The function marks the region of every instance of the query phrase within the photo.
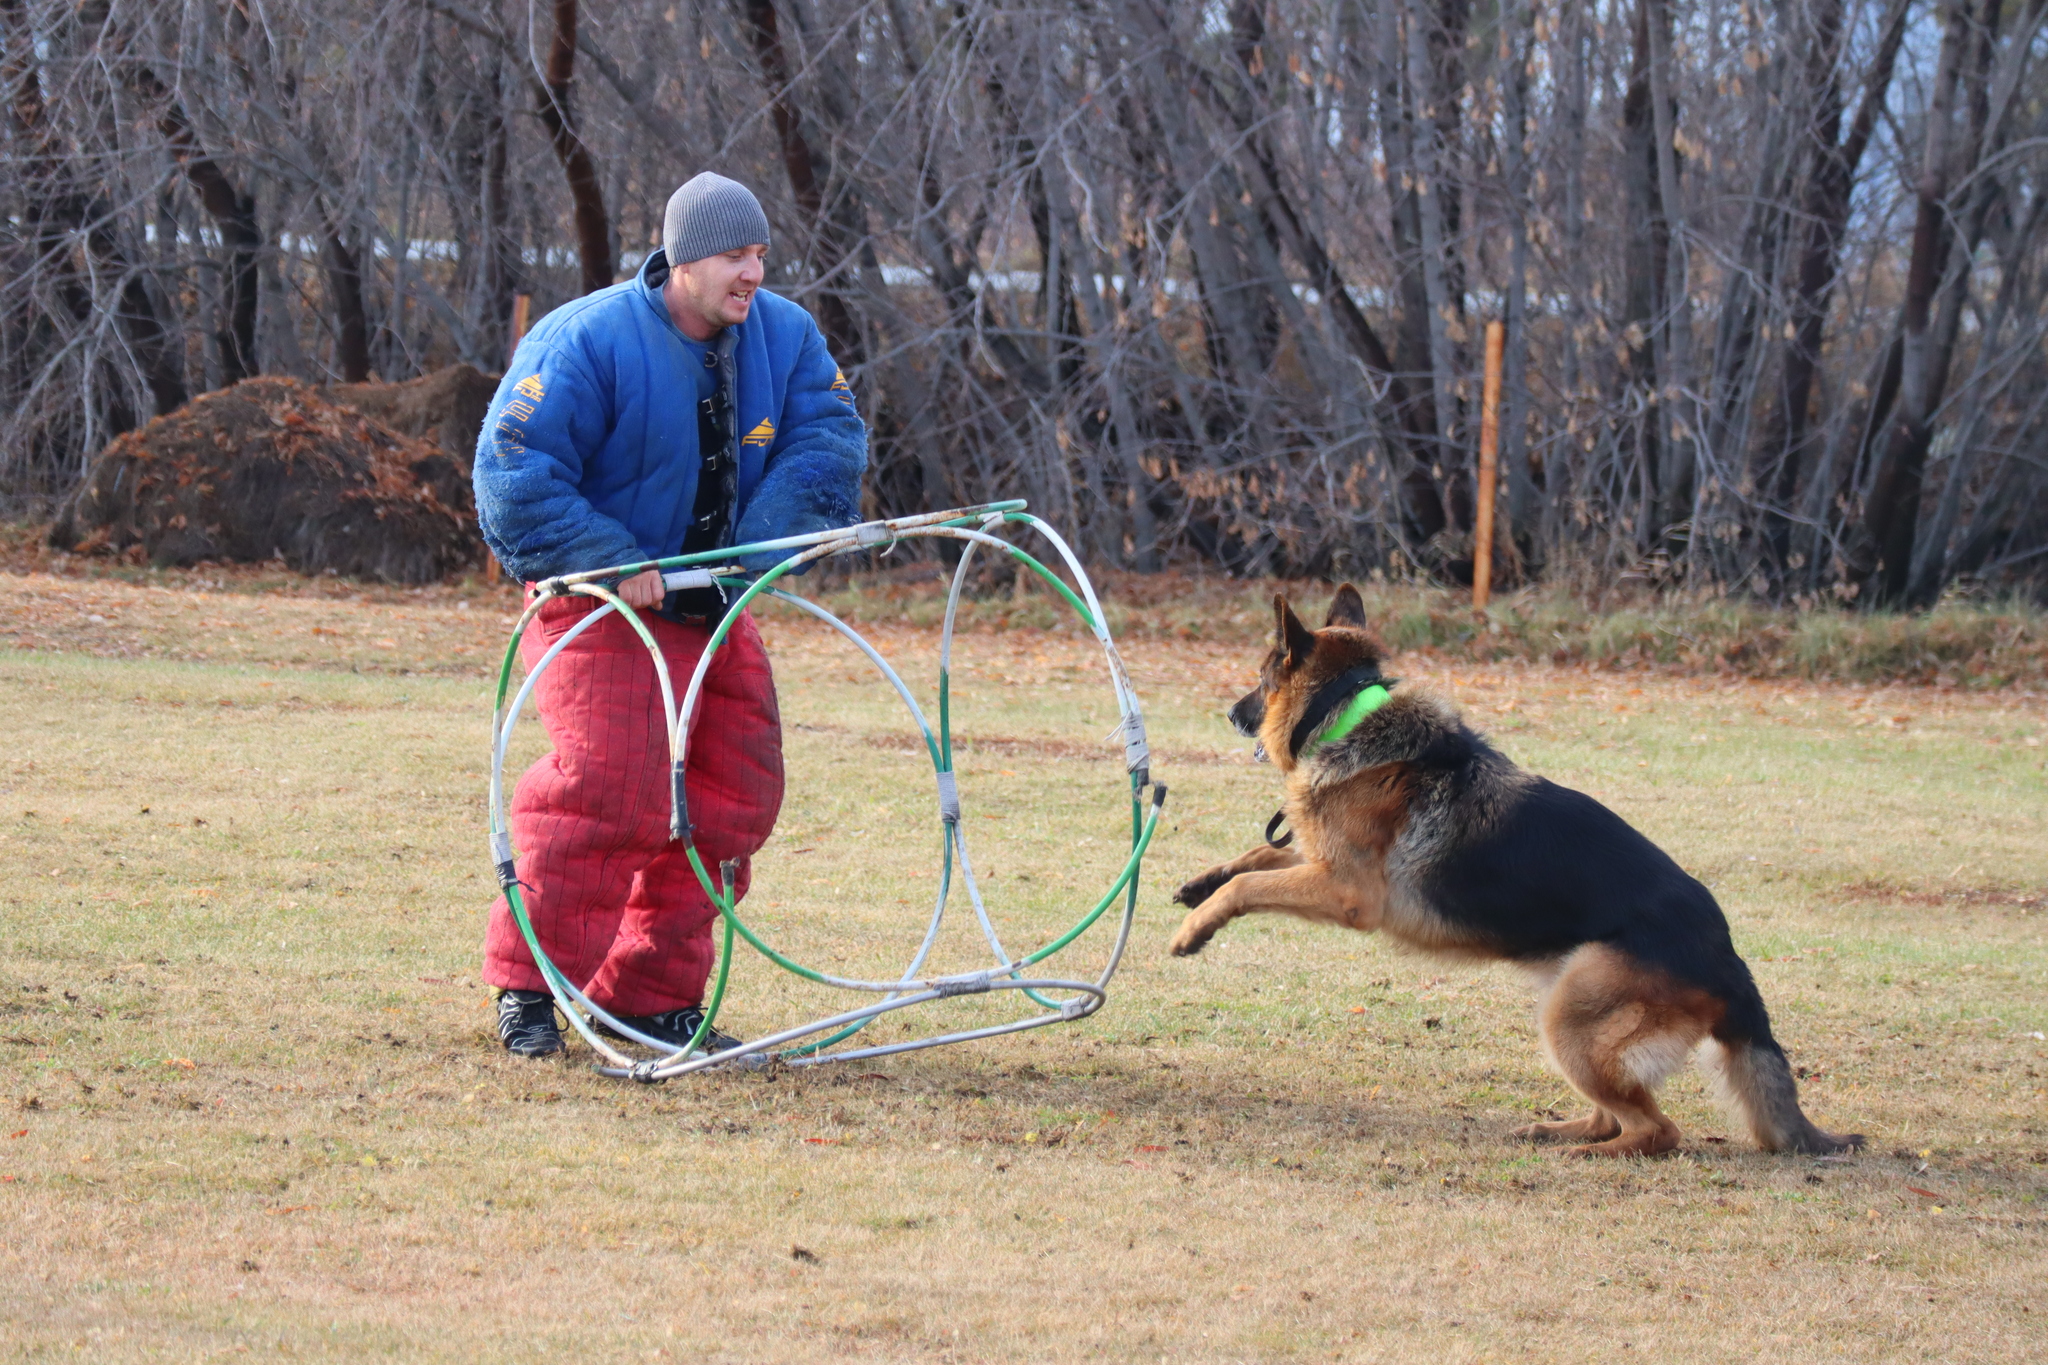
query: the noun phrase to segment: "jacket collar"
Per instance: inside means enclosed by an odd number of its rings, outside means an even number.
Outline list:
[[[680,339],[690,340],[675,326],[661,289],[667,278],[665,248],[657,247],[645,258],[636,278],[636,284],[643,301],[669,330]],[[691,342],[695,345],[707,345],[720,359],[722,366],[730,363],[738,344],[739,333],[748,323],[723,327],[708,343]]]
[[[655,248],[643,262],[636,278],[637,287],[644,302],[669,329],[682,336],[669,313],[662,291],[662,285],[667,279],[667,265],[664,248]]]

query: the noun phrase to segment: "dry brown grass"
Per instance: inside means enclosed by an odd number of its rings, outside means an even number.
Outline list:
[[[1612,803],[1717,889],[1823,1124],[1870,1133],[1870,1153],[1845,1162],[1761,1157],[1681,1077],[1668,1092],[1688,1144],[1669,1159],[1585,1166],[1502,1136],[1566,1094],[1537,1061],[1525,994],[1510,975],[1394,955],[1383,942],[1290,923],[1240,923],[1198,960],[1166,959],[1178,879],[1255,838],[1275,789],[1219,719],[1250,673],[1242,645],[1132,642],[1172,815],[1147,870],[1134,949],[1104,1013],[1081,1025],[837,1070],[713,1076],[650,1091],[593,1077],[583,1062],[517,1063],[495,1049],[474,963],[490,878],[480,826],[486,699],[504,599],[478,593],[313,600],[37,577],[7,579],[18,648],[0,658],[0,1057],[8,1114],[0,1123],[0,1352],[11,1358],[786,1360],[1348,1359],[2037,1360],[2048,1321],[2047,747],[2039,694],[1717,682],[1526,665],[1401,667],[1452,694],[1515,758]],[[882,971],[906,953],[932,886],[933,799],[890,700],[849,652],[779,614],[768,623],[791,723],[792,799],[748,905],[760,925],[803,959]],[[1002,924],[1021,943],[1064,924],[1116,858],[1116,764],[1099,740],[1112,718],[1093,660],[1067,636],[1015,632],[966,640],[958,718],[976,847]],[[757,1031],[830,1003],[747,953],[738,961],[731,1022]],[[876,638],[927,683],[930,633],[895,626]]]

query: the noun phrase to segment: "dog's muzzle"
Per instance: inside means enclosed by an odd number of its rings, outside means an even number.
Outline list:
[[[1265,704],[1262,686],[1253,690],[1237,701],[1228,711],[1228,718],[1235,729],[1242,735],[1257,739],[1265,718]],[[1255,744],[1254,753],[1255,761],[1262,763],[1268,762],[1269,758],[1262,741]]]
[[[1262,687],[1255,689],[1237,701],[1228,711],[1228,718],[1235,729],[1242,735],[1257,739],[1264,720],[1265,705]],[[1263,763],[1270,760],[1261,741],[1255,745],[1254,760]]]

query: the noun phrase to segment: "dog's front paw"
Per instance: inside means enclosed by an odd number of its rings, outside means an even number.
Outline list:
[[[1175,894],[1174,901],[1190,908],[1198,907],[1231,879],[1229,875],[1213,869],[1184,883]]]
[[[1205,922],[1200,916],[1190,915],[1184,921],[1169,944],[1169,952],[1179,958],[1198,954],[1213,936],[1216,926]]]

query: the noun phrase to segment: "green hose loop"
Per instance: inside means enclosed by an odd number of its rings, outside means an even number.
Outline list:
[[[1135,897],[1136,881],[1142,859],[1156,831],[1162,805],[1155,803],[1151,814],[1144,823],[1142,831],[1121,873],[1107,894],[1079,923],[1051,943],[1019,961],[1018,967],[1034,965],[1058,952],[1091,927],[1118,895],[1128,887],[1131,895]]]
[[[940,771],[954,771],[950,739],[950,670],[942,668],[939,677],[939,700],[940,734],[942,750]]]
[[[731,906],[720,904],[720,910],[730,926],[734,927],[751,945],[777,965],[794,974],[818,984],[831,984],[827,977],[790,959],[769,946],[739,917]],[[708,888],[709,880],[694,844],[686,845],[686,855]]]
[[[725,916],[724,932],[714,989],[711,997],[703,1009],[699,1026],[683,1050],[685,1055],[695,1052],[701,1048],[712,1027],[725,995],[731,961],[734,932],[733,921],[729,916]],[[725,899],[719,904],[722,912],[730,907],[732,894],[732,886],[721,870],[721,881],[725,888]]]
[[[1092,631],[1097,627],[1096,618],[1086,605],[1053,571],[1027,552],[1011,545],[1007,549],[1009,554],[1031,568],[1060,593]]]
[[[517,660],[525,629],[523,623],[511,636],[502,661],[495,701],[495,710],[502,712],[509,691],[514,665]]]
[[[900,986],[835,978],[805,966],[775,949],[738,914],[734,864],[724,864],[715,883],[688,830],[682,836],[684,851],[701,889],[724,921],[717,972],[698,1027],[684,1048],[659,1062],[632,1064],[606,1072],[651,1082],[704,1067],[716,1060],[699,1052],[726,998],[735,942],[742,938],[776,966],[812,983],[886,992],[885,1001],[825,1037],[785,1047],[778,1055],[801,1064],[832,1059],[821,1055],[889,1010],[960,992],[944,983],[977,980],[1018,990],[1049,1013],[987,1028],[853,1050],[847,1056],[871,1056],[1082,1017],[1098,1008],[1126,945],[1135,911],[1140,867],[1158,830],[1166,790],[1155,785],[1151,813],[1145,814],[1142,729],[1131,730],[1131,852],[1108,890],[1075,925],[1027,956],[1012,959],[1002,947],[976,894],[974,907],[999,961],[994,970],[966,978],[912,977],[935,942],[953,883],[955,853],[967,867],[956,803],[944,781],[953,771],[950,668],[942,666],[938,680],[938,723],[935,735],[911,702],[951,816],[942,820],[942,879],[929,930]],[[491,818],[494,858],[505,881],[506,902],[541,975],[578,1029],[605,1057],[620,1058],[567,1003],[573,998],[602,1019],[610,1018],[576,989],[545,954],[508,862],[511,852],[504,817],[503,763],[516,715],[505,714],[524,635],[546,598],[572,593],[594,597],[621,613],[661,668],[660,646],[647,622],[607,585],[650,569],[670,570],[712,564],[713,577],[732,580],[741,572],[729,566],[738,555],[788,548],[793,552],[748,584],[730,604],[702,649],[690,692],[678,704],[661,669],[673,762],[687,753],[687,726],[712,658],[750,606],[764,591],[803,604],[774,584],[802,564],[850,551],[894,545],[899,539],[955,532],[954,538],[1002,549],[1053,587],[1106,648],[1123,721],[1134,728],[1143,724],[1127,678],[1104,629],[1095,593],[1073,553],[1050,527],[1012,502],[661,560],[548,580],[522,616],[504,652],[495,697]],[[1062,951],[1095,925],[1120,898],[1125,910],[1108,963],[1097,983],[1025,979],[1024,971]],[[987,534],[996,521],[1023,524],[1047,538],[1076,576],[1079,594],[1037,556]],[[749,1048],[757,1057],[809,1031],[801,1025]],[[1042,994],[1040,988],[1074,991],[1064,1003]],[[547,658],[570,643],[557,639]],[[871,645],[852,637],[878,663]],[[533,679],[519,691],[521,708]],[[950,642],[953,618],[949,607],[946,632]],[[804,604],[830,623],[836,618]],[[883,671],[903,689],[885,661]]]

